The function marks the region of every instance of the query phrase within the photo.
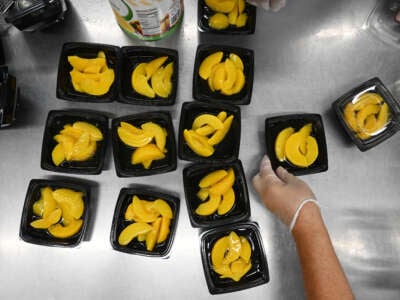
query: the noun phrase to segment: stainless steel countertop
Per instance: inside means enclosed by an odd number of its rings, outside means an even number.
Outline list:
[[[151,299],[203,299],[210,298],[203,272],[199,247],[199,230],[191,227],[187,213],[182,181],[182,169],[188,163],[179,160],[177,171],[150,177],[117,178],[109,150],[107,168],[99,175],[86,176],[70,175],[99,183],[95,194],[97,207],[91,239],[72,249],[39,246],[23,242],[18,235],[22,209],[29,180],[36,178],[52,178],[66,175],[45,171],[40,168],[41,145],[44,126],[48,111],[52,109],[87,108],[111,113],[115,117],[138,112],[163,109],[172,112],[175,131],[178,127],[181,103],[192,100],[192,76],[196,46],[201,43],[217,43],[247,47],[255,50],[255,79],[251,104],[242,108],[242,131],[240,157],[245,169],[251,200],[251,219],[259,223],[268,260],[271,280],[268,284],[242,291],[214,297],[224,299],[304,299],[301,273],[293,241],[286,228],[263,207],[250,184],[264,150],[264,121],[267,116],[295,112],[320,113],[323,117],[328,147],[329,168],[327,172],[302,177],[311,185],[322,205],[324,217],[338,255],[358,299],[400,299],[400,187],[398,177],[400,173],[400,140],[399,134],[373,149],[362,153],[347,138],[331,111],[331,103],[351,88],[368,79],[378,75],[388,87],[399,78],[399,50],[381,43],[362,28],[375,0],[347,0],[329,1],[307,0],[289,1],[288,7],[276,14],[258,10],[255,35],[224,37],[198,34],[196,1],[185,1],[185,16],[180,30],[168,38],[157,42],[140,42],[129,38],[119,29],[107,1],[84,1],[72,0],[69,13],[64,22],[43,32],[25,33],[12,28],[3,36],[10,73],[16,76],[21,90],[21,97],[15,125],[0,132],[0,299]],[[58,60],[62,44],[68,41],[98,42],[119,45],[144,45],[170,47],[179,50],[180,62],[179,89],[176,106],[162,108],[134,106],[115,102],[106,104],[74,103],[57,99],[55,92]],[[175,240],[168,259],[149,258],[117,252],[112,249],[109,240],[112,217],[119,190],[133,183],[159,185],[181,197],[181,210]]]

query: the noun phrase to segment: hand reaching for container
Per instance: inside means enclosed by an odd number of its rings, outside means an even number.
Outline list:
[[[266,207],[279,217],[287,226],[289,226],[299,205],[305,200],[315,198],[314,194],[305,182],[294,176],[281,167],[278,167],[275,173],[271,166],[270,159],[266,156],[264,156],[260,164],[259,172],[253,179],[253,184],[255,189],[261,197]]]
[[[273,11],[278,11],[286,5],[286,0],[248,0],[249,3],[254,5],[259,6],[267,10],[271,9]]]
[[[327,230],[324,223],[319,209],[314,198],[314,194],[306,183],[289,173],[284,168],[280,167],[275,171],[272,169],[270,161],[265,155],[260,164],[259,172],[253,179],[253,184],[255,189],[261,197],[265,205],[286,224],[290,226],[299,256],[302,269],[304,283],[307,299],[342,300],[354,300],[352,291],[335,252]]]

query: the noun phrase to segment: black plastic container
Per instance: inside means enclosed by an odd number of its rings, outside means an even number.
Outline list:
[[[11,125],[15,120],[16,110],[18,99],[19,90],[18,90],[16,78],[8,73],[8,66],[0,66],[0,128],[7,127]]]
[[[50,246],[73,247],[77,246],[83,239],[89,220],[91,214],[90,195],[90,187],[86,184],[74,181],[58,180],[48,180],[34,179],[30,181],[26,195],[21,220],[20,231],[19,235],[25,242],[41,245]],[[39,218],[33,214],[33,203],[40,199],[41,193],[41,188],[49,187],[53,189],[66,188],[83,193],[84,211],[82,217],[83,223],[79,232],[68,238],[63,239],[54,237],[44,229],[37,229],[30,226],[30,223]]]
[[[248,17],[246,25],[242,27],[238,27],[233,25],[229,25],[229,27],[225,29],[218,30],[210,27],[209,22],[210,17],[217,13],[207,6],[204,0],[198,0],[198,28],[200,32],[230,35],[241,35],[252,34],[255,32],[256,22],[256,7],[246,2],[244,13],[246,13]]]
[[[196,54],[193,78],[193,85],[192,90],[193,98],[199,101],[213,103],[222,103],[234,105],[245,105],[249,104],[251,100],[254,76],[254,52],[253,50],[237,47],[222,45],[212,45],[204,44],[198,46]],[[228,58],[230,53],[233,53],[239,56],[243,62],[244,68],[243,72],[245,76],[245,85],[239,93],[231,95],[224,95],[217,91],[213,92],[210,88],[207,81],[201,78],[199,74],[199,69],[201,64],[206,57],[218,51],[223,51],[224,54],[222,60],[223,61]]]
[[[177,168],[177,158],[175,136],[172,120],[169,112],[157,111],[159,112],[148,112],[125,116],[118,118],[112,120],[112,140],[114,160],[117,176],[121,177],[144,176],[158,174],[173,171]],[[131,157],[135,148],[127,145],[122,142],[118,136],[117,129],[121,121],[129,123],[140,128],[140,125],[147,122],[153,122],[166,129],[167,133],[166,149],[165,158],[160,160],[154,160],[149,169],[145,169],[142,164],[135,165],[131,164]]]
[[[193,227],[209,228],[247,220],[250,216],[250,205],[246,180],[242,164],[240,160],[238,160],[231,163],[194,164],[187,167],[183,170],[183,176],[185,195],[190,222]],[[202,178],[213,171],[221,169],[228,170],[229,168],[233,168],[235,175],[235,182],[233,186],[233,189],[235,193],[235,203],[232,209],[227,213],[223,215],[219,215],[215,213],[209,216],[200,216],[195,213],[196,208],[203,202],[196,195],[200,189],[198,185]]]
[[[157,106],[162,106],[173,105],[176,99],[179,74],[179,60],[178,53],[176,50],[164,48],[150,47],[126,46],[128,47],[122,47],[121,51],[120,76],[120,89],[118,101],[130,104]],[[167,98],[163,98],[156,95],[155,98],[149,98],[136,92],[132,86],[131,80],[132,74],[137,65],[141,63],[147,63],[161,56],[168,56],[168,58],[163,65],[164,66],[173,61],[174,72],[171,78],[172,84],[172,92]]]
[[[332,104],[332,108],[335,112],[341,124],[353,142],[361,151],[365,151],[376,146],[396,133],[400,128],[400,105],[395,99],[379,78],[375,77],[363,83],[359,86],[346,93]],[[376,134],[367,139],[360,139],[354,131],[347,124],[344,117],[344,109],[347,104],[355,100],[359,96],[367,92],[378,93],[388,105],[390,112],[390,119],[385,127]]]
[[[110,236],[110,241],[112,246],[115,250],[127,253],[147,256],[160,257],[164,257],[168,255],[171,249],[178,221],[180,202],[179,198],[173,196],[159,191],[154,187],[147,187],[125,188],[121,189],[115,209]],[[170,224],[170,232],[167,239],[163,242],[156,245],[152,251],[147,251],[145,242],[140,242],[136,239],[132,240],[128,245],[123,246],[118,243],[118,237],[124,228],[133,223],[132,221],[126,221],[124,216],[128,205],[132,202],[132,198],[136,194],[140,199],[152,201],[160,198],[166,201],[173,211],[173,218]]]
[[[208,288],[211,294],[218,294],[232,292],[250,288],[269,282],[269,273],[267,261],[259,229],[257,224],[252,222],[246,223],[239,223],[231,225],[219,227],[206,231],[201,236],[201,252],[203,267]],[[211,252],[214,245],[217,240],[222,237],[228,235],[232,230],[240,236],[245,236],[250,243],[252,251],[251,260],[252,266],[250,270],[237,282],[229,278],[220,278],[220,275],[213,270],[211,258]]]
[[[71,43],[66,43],[63,45],[60,57],[58,69],[57,86],[57,97],[65,100],[83,102],[97,102],[101,103],[114,101],[117,97],[118,93],[119,71],[120,49],[119,47],[111,45],[90,43],[82,43],[75,42]],[[114,81],[111,86],[109,91],[105,94],[100,96],[91,95],[76,91],[73,86],[71,81],[70,72],[73,68],[68,61],[68,56],[76,55],[80,57],[92,59],[97,57],[99,51],[103,51],[105,54],[108,68],[113,69],[115,76]]]
[[[98,174],[102,171],[104,163],[108,137],[108,117],[101,113],[85,110],[51,110],[48,115],[45,127],[43,138],[41,158],[41,168],[46,170],[65,173],[88,174]],[[97,146],[95,154],[88,161],[64,161],[58,166],[55,165],[52,160],[52,152],[57,143],[53,136],[57,135],[61,131],[66,124],[72,124],[77,121],[82,121],[87,122],[97,127],[103,133],[103,140],[97,142]]]
[[[227,162],[237,160],[239,153],[241,129],[241,121],[240,108],[236,106],[232,106],[221,104],[209,104],[197,102],[185,102],[182,106],[179,129],[178,154],[179,158],[189,161],[198,162]],[[201,114],[211,114],[216,115],[222,111],[226,111],[228,116],[233,114],[234,118],[230,130],[222,141],[218,144],[214,146],[215,152],[210,157],[202,157],[197,154],[187,145],[183,135],[184,129],[191,129],[194,119]]]
[[[266,149],[268,155],[271,161],[271,164],[274,170],[279,166],[286,168],[290,172],[296,175],[304,175],[326,171],[328,168],[328,158],[326,141],[324,128],[322,119],[319,114],[292,114],[273,117],[265,119],[265,127]],[[288,127],[293,127],[296,132],[308,123],[312,123],[312,130],[311,135],[317,140],[319,153],[317,158],[314,163],[307,167],[298,167],[286,160],[282,161],[279,161],[275,153],[275,141],[279,133],[284,129]]]

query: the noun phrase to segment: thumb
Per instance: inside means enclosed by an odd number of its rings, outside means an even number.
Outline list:
[[[290,173],[284,168],[280,166],[279,166],[276,171],[277,176],[284,182],[287,183],[295,182],[297,179],[297,177],[296,177]]]

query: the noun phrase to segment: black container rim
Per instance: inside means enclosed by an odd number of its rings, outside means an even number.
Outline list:
[[[126,115],[111,119],[111,127],[112,149],[116,173],[118,177],[132,177],[147,176],[170,172],[177,170],[177,154],[175,134],[174,128],[171,115],[169,111],[159,110],[161,111],[154,111],[142,112],[134,114]],[[151,120],[156,118],[160,118],[164,119],[167,125],[167,131],[173,131],[168,134],[167,143],[172,149],[169,149],[172,158],[167,165],[159,169],[155,170],[155,169],[125,170],[122,168],[121,163],[119,158],[118,147],[119,149],[118,141],[118,137],[116,131],[116,129],[121,121],[127,121],[133,119],[146,119]]]
[[[83,240],[89,223],[91,202],[91,190],[89,185],[79,181],[74,178],[67,178],[63,179],[31,179],[28,185],[23,208],[20,225],[19,235],[21,239],[28,243],[44,246],[59,247],[77,247]],[[63,239],[52,238],[49,234],[49,240],[46,241],[32,236],[29,233],[25,232],[28,225],[27,215],[30,208],[29,206],[31,197],[34,190],[44,186],[58,186],[73,189],[77,191],[82,191],[84,194],[84,201],[85,205],[84,212],[82,216],[83,223],[80,231],[73,236],[76,236],[75,241],[67,242],[63,242]]]
[[[167,258],[171,251],[176,232],[179,217],[180,205],[180,198],[169,193],[166,191],[162,191],[158,188],[146,185],[146,186],[125,187],[120,190],[114,211],[110,233],[110,243],[113,249],[120,252],[131,254],[144,256],[151,257],[156,257]],[[124,246],[118,245],[116,236],[117,234],[116,229],[120,215],[120,212],[125,201],[127,196],[136,194],[144,194],[147,196],[154,198],[160,198],[170,202],[174,203],[175,206],[173,222],[171,222],[169,235],[167,244],[164,250],[158,253],[145,250],[141,251]]]
[[[247,221],[251,215],[250,202],[247,183],[242,163],[239,159],[232,162],[208,163],[196,163],[186,166],[183,170],[184,191],[190,223],[191,223],[192,227],[199,228],[208,229],[214,227],[223,226],[240,222]],[[187,180],[189,173],[204,170],[210,171],[215,169],[226,168],[230,167],[234,168],[240,173],[235,175],[235,181],[239,178],[241,178],[242,184],[240,184],[240,188],[243,195],[243,197],[239,200],[243,201],[244,210],[237,215],[235,215],[228,217],[221,216],[219,219],[210,221],[198,221],[194,218],[192,210],[191,199],[189,192],[187,188]]]
[[[322,116],[316,113],[302,113],[293,113],[269,117],[265,118],[265,131],[266,149],[268,154],[270,158],[273,169],[277,169],[280,164],[277,160],[275,156],[275,152],[271,149],[270,145],[270,141],[268,131],[271,124],[276,123],[286,123],[290,121],[298,120],[311,120],[315,122],[320,125],[319,136],[320,138],[317,140],[319,148],[319,156],[322,155],[322,161],[317,165],[314,163],[310,166],[306,168],[297,167],[289,165],[285,166],[288,170],[288,171],[297,176],[306,175],[317,173],[324,172],[328,170],[328,155],[326,138],[324,126]]]
[[[200,247],[202,263],[205,277],[210,294],[219,294],[233,292],[255,287],[269,282],[270,278],[267,258],[265,252],[263,242],[260,231],[260,227],[257,222],[252,221],[248,221],[229,225],[229,227],[223,226],[213,228],[208,230],[201,233],[200,238]],[[208,266],[209,262],[206,256],[206,249],[205,247],[206,239],[212,235],[224,232],[229,232],[246,227],[254,233],[256,237],[258,245],[257,244],[262,263],[265,267],[265,271],[261,275],[256,281],[241,285],[237,283],[235,283],[228,288],[220,288],[216,287],[211,278],[211,271]]]
[[[57,172],[73,174],[83,174],[94,175],[99,174],[102,172],[104,164],[109,132],[108,117],[105,113],[93,110],[85,109],[67,109],[63,110],[50,110],[48,113],[45,124],[43,134],[41,157],[41,162],[40,164],[42,169],[50,171]],[[47,159],[45,151],[47,140],[47,131],[50,124],[49,123],[52,119],[58,116],[78,117],[81,119],[85,119],[85,116],[91,118],[96,119],[103,124],[105,131],[102,131],[103,137],[103,143],[101,148],[99,149],[100,153],[100,158],[97,165],[92,167],[81,167],[69,168],[57,166],[47,163]]]
[[[223,103],[207,103],[196,101],[186,102],[182,104],[180,117],[178,137],[178,157],[183,160],[194,162],[207,163],[207,162],[211,163],[226,162],[231,162],[237,160],[239,156],[240,147],[241,127],[241,111],[239,106],[232,105],[228,105]],[[186,116],[186,112],[195,109],[199,109],[199,108],[203,109],[220,110],[224,110],[234,115],[237,123],[238,131],[238,135],[235,140],[236,140],[236,144],[232,148],[232,155],[225,159],[223,158],[203,157],[193,154],[189,155],[185,153],[184,148],[184,143],[183,132],[185,124],[184,123],[184,117]]]

